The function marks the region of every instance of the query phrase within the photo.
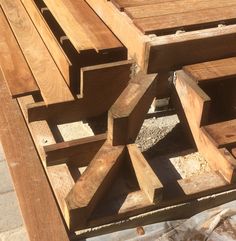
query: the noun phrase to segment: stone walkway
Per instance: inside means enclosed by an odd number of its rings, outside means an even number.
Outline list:
[[[4,159],[1,148],[0,151],[0,241],[28,241],[27,233],[24,227],[23,220],[20,211],[17,198],[14,189],[8,168],[6,161]]]

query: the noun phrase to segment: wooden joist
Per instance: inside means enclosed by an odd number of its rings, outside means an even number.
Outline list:
[[[149,199],[151,203],[156,203],[162,199],[163,195],[163,186],[157,176],[152,169],[147,161],[138,148],[136,144],[132,144],[127,146],[130,159],[133,167],[140,187],[147,196]]]
[[[109,188],[112,184],[112,182],[118,171],[124,158],[125,151],[125,147],[121,146],[113,147],[106,142],[98,152],[85,171],[75,184],[74,186],[66,198],[66,208],[67,210],[66,221],[68,224],[69,228],[73,230],[86,223],[92,212],[105,193]]]
[[[139,132],[146,115],[155,96],[156,78],[156,74],[147,76],[140,73],[132,79],[116,101],[113,105],[109,111],[108,124],[108,138],[112,145],[122,145],[129,144],[134,142]]]
[[[7,84],[9,90],[12,97],[18,97],[20,96],[39,92],[39,89],[29,68],[22,53],[18,44],[13,34],[9,25],[1,8],[0,9],[0,24],[1,28],[0,43],[0,70],[2,73]]]
[[[81,139],[64,142],[44,146],[44,150],[46,155],[46,164],[47,166],[56,165],[68,162],[68,160],[73,160],[73,158],[76,158],[74,162],[76,166],[87,166],[104,143],[106,140],[107,135],[105,134],[100,134],[100,135],[83,138]],[[69,162],[72,163],[72,161]]]
[[[133,61],[121,61],[119,62],[94,66],[86,67],[82,68],[81,73],[81,94],[78,99],[72,102],[62,103],[48,106],[43,102],[32,103],[27,106],[28,110],[28,118],[29,122],[47,119],[55,121],[59,123],[76,121],[92,117],[95,117],[100,115],[106,113],[127,85],[129,80],[130,80],[131,68],[133,64]]]
[[[21,0],[21,1],[28,13],[31,19],[41,36],[49,51],[66,81],[66,82],[69,86],[71,85],[70,74],[70,69],[72,65],[70,61],[64,52],[62,48],[58,42],[54,34],[50,28],[48,26],[45,20],[33,0]]]
[[[234,120],[227,121],[209,125],[202,127],[208,136],[214,141],[215,145],[219,148],[236,145],[236,119],[232,119]]]
[[[210,80],[217,78],[218,82],[212,84],[218,84],[220,80],[224,84],[227,80],[227,76],[231,77],[233,66],[229,68],[223,68],[224,63],[227,66],[232,59],[227,59],[223,60],[204,63],[189,67],[189,66],[182,68],[188,72],[180,71],[177,72],[177,77],[175,82],[175,86],[188,122],[190,128],[199,151],[200,151],[207,160],[213,169],[219,171],[226,179],[230,183],[235,182],[236,159],[233,157],[228,148],[235,145],[235,116],[231,116],[231,120],[223,122],[219,122],[214,124],[209,123],[210,119],[212,122],[212,115],[214,115],[212,108],[210,108],[214,103],[214,101],[219,101],[211,98],[197,85],[202,83],[201,81],[197,82],[195,77],[196,73],[196,70],[201,70],[201,76],[205,71],[207,76],[210,76]],[[233,99],[229,104],[234,105]],[[226,96],[220,99],[228,98]],[[209,80],[206,79],[204,82]]]
[[[16,100],[12,100],[9,94],[1,74],[0,75],[0,103],[0,137],[1,141],[14,184],[24,221],[30,240],[41,241],[39,240],[64,241],[69,241],[69,237],[63,220],[60,214],[49,183],[42,166],[41,161],[35,149],[34,145],[27,127]]]
[[[47,105],[52,104],[74,100],[72,95],[61,74],[37,31],[23,6],[20,1],[11,1],[1,0],[0,2],[7,19],[23,53],[28,64],[37,83],[45,102]],[[27,32],[29,34],[24,34]]]

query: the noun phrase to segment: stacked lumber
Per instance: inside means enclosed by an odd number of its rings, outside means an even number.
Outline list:
[[[175,0],[171,1],[157,0],[146,1],[140,0],[127,1],[123,0],[82,0],[78,1],[68,0],[0,0],[0,24],[2,31],[0,38],[0,75],[1,99],[0,114],[0,137],[11,166],[24,216],[28,219],[35,214],[32,205],[27,212],[27,192],[21,188],[23,184],[30,189],[36,188],[29,200],[35,202],[44,198],[50,210],[47,216],[53,215],[53,224],[45,237],[45,241],[55,230],[57,224],[60,230],[53,240],[67,240],[64,220],[71,233],[79,230],[95,227],[126,218],[148,211],[164,208],[235,187],[236,143],[235,83],[236,71],[236,57],[226,58],[236,54],[235,41],[236,37],[235,12],[236,1],[198,1]],[[169,72],[177,70],[175,88],[192,134],[199,150],[207,160],[212,168],[210,172],[188,178],[175,178],[167,182],[161,177],[159,163],[147,159],[135,143],[149,108],[155,96],[164,97],[169,86]],[[58,140],[55,130],[58,124],[69,123],[103,115],[107,118],[107,131],[94,136],[68,141]],[[36,169],[35,178],[41,181],[45,194],[34,179],[20,180],[24,169],[23,162],[26,158],[28,175]],[[37,220],[26,222],[33,240]],[[19,155],[20,175],[13,167]],[[142,70],[137,74],[134,70],[136,61]],[[223,21],[230,25],[220,28],[216,27]],[[26,155],[20,146],[21,141],[26,147]],[[45,203],[39,208],[45,216]],[[46,220],[39,230],[41,231],[48,225]],[[36,217],[41,221],[43,216],[37,213]],[[188,32],[175,34],[180,29]],[[14,142],[14,150],[12,155],[11,142]],[[132,59],[127,61],[127,51]],[[57,211],[57,203],[63,218]],[[16,122],[18,131],[13,131]],[[43,162],[44,172],[39,162]],[[176,170],[164,175],[174,174]],[[13,141],[19,135],[19,141]],[[47,183],[45,171],[50,184]],[[167,218],[166,211],[162,213]]]

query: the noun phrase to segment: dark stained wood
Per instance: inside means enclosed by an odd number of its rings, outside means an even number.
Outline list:
[[[236,119],[233,119],[233,120],[217,123],[202,127],[215,144],[218,148],[226,147],[227,146],[231,146],[235,144],[236,144]]]
[[[28,94],[33,93],[39,92],[38,87],[30,70],[26,62],[19,46],[12,32],[3,12],[0,7],[0,24],[1,28],[0,43],[0,71],[2,71],[5,80],[12,97],[17,97]]]
[[[134,142],[139,132],[146,115],[148,111],[155,96],[156,79],[156,75],[145,75],[140,73],[132,79],[129,84],[116,101],[109,111],[108,124],[108,140],[114,145],[122,145],[129,144]]]
[[[44,150],[46,154],[46,163],[48,166],[55,165],[68,162],[68,163],[73,164],[67,160],[70,159],[75,158],[74,165],[77,166],[87,166],[104,143],[106,140],[107,135],[105,134],[100,134],[100,135],[83,138],[76,140],[75,140],[48,145],[44,146]]]
[[[66,221],[70,229],[74,230],[80,226],[85,224],[99,201],[112,184],[112,182],[116,175],[120,167],[121,163],[124,158],[125,152],[125,146],[113,147],[107,143],[105,143],[96,155],[85,171],[75,184],[74,186],[66,198],[66,208],[67,210]]]
[[[147,161],[142,154],[135,143],[127,146],[130,159],[133,167],[140,187],[147,196],[149,199],[151,203],[155,203],[161,201],[161,200],[163,196],[163,186],[158,178]]]
[[[30,240],[39,241],[45,240],[58,241],[69,241],[68,235],[49,184],[41,163],[18,105],[16,101],[11,99],[4,82],[2,75],[0,75],[0,103],[0,138],[9,167],[15,188],[26,227]]]

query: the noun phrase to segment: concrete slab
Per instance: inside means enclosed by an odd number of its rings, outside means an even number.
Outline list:
[[[0,234],[0,241],[29,241],[27,234],[24,227],[22,227],[9,231],[1,233]]]
[[[10,230],[18,228],[22,226],[23,226],[22,216],[21,215],[19,210],[18,201],[16,195],[12,190],[11,192],[0,194],[0,212],[1,216],[0,221],[0,232],[10,231]]]
[[[5,192],[13,191],[13,185],[10,175],[7,165],[8,164],[4,161],[0,162],[0,175],[1,179],[0,186],[0,194],[7,193]]]

